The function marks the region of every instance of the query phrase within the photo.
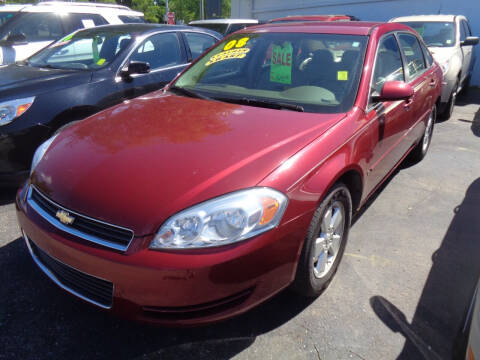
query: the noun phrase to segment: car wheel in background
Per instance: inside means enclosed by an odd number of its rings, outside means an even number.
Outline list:
[[[431,111],[428,119],[426,125],[424,133],[420,141],[415,147],[410,154],[410,160],[416,163],[421,161],[425,156],[428,151],[431,141],[433,134],[434,125],[436,120],[436,106],[434,105]]]
[[[458,80],[457,80],[453,88],[452,93],[450,97],[442,114],[442,118],[446,120],[448,120],[451,116],[453,112],[455,106],[457,94],[458,86],[459,85]]]
[[[346,244],[350,225],[352,210],[352,202],[350,193],[347,187],[341,183],[337,183],[330,190],[320,205],[315,212],[308,231],[303,247],[292,289],[302,295],[314,297],[320,295],[327,286],[333,277],[341,260]]]

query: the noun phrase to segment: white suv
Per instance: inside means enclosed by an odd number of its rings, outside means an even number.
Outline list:
[[[419,33],[427,45],[434,58],[441,66],[444,74],[440,110],[444,117],[448,119],[452,113],[455,103],[457,93],[463,89],[468,88],[476,58],[472,47],[479,42],[479,38],[472,35],[471,29],[466,17],[459,15],[419,15],[417,16],[398,17],[390,20],[390,22],[399,22],[411,27]]]
[[[36,5],[23,7],[18,13],[0,28],[0,64],[7,64],[25,59],[56,40],[78,29],[110,24],[117,24],[137,22],[144,22],[143,13],[134,11],[125,6],[112,4],[61,2],[42,2]]]

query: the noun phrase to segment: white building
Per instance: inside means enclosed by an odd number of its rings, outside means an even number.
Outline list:
[[[387,21],[394,17],[418,14],[463,14],[468,18],[474,35],[480,37],[480,0],[295,0],[231,0],[231,18],[255,18],[261,20],[267,20],[272,18],[291,15],[322,14],[341,14],[354,15],[362,20],[371,21]],[[475,47],[477,58],[472,81],[473,85],[480,85],[480,44]]]

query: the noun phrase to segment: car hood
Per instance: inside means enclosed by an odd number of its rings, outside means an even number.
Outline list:
[[[79,81],[88,81],[91,77],[91,72],[74,70],[55,69],[34,67],[30,66],[11,64],[12,65],[0,66],[0,98],[10,98],[20,93],[28,93],[28,96],[39,94],[45,92],[49,92],[56,89],[74,85]]]
[[[345,114],[313,114],[269,109],[182,97],[159,91],[121,104],[97,114],[63,131],[54,141],[32,175],[32,181],[39,189],[53,200],[67,208],[94,218],[132,229],[137,237],[154,233],[166,219],[182,209],[217,196],[237,190],[254,186],[292,155],[345,116]]]
[[[453,47],[443,47],[445,48],[437,47],[429,47],[429,49],[432,54],[435,60],[436,61],[440,64],[444,63],[452,57],[452,56],[455,52],[455,48]]]

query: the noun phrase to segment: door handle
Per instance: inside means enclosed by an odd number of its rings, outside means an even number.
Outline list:
[[[429,87],[434,87],[436,85],[436,81],[433,79],[432,79],[429,84],[431,86]]]
[[[410,106],[413,102],[413,98],[410,98],[406,100],[405,101],[404,107],[406,111],[409,111],[410,107]]]

